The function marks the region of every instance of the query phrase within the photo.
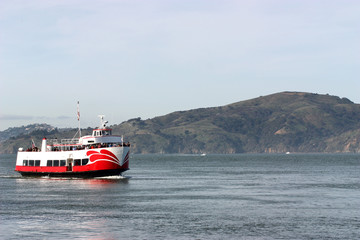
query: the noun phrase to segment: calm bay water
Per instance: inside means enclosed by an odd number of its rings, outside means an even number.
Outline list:
[[[241,239],[360,239],[360,155],[349,154],[333,155],[292,154],[288,155],[267,155],[210,155],[206,156],[186,155],[132,155],[130,162],[131,170],[125,173],[126,178],[85,179],[23,178],[13,171],[16,155],[0,155],[0,239]]]

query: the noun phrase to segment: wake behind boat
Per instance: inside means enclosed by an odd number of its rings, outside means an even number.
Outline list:
[[[129,169],[129,165],[130,143],[124,143],[121,136],[112,135],[112,129],[106,127],[107,121],[104,121],[104,116],[100,114],[101,124],[99,128],[94,129],[91,136],[85,136],[74,139],[63,139],[59,142],[57,139],[51,140],[43,139],[41,149],[39,149],[34,146],[26,150],[19,148],[17,155],[16,165],[15,170],[25,176],[39,176],[62,177],[77,177],[86,178],[110,176],[119,175],[123,172]]]

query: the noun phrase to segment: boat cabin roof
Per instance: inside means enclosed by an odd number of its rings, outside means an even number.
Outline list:
[[[112,135],[112,129],[108,128],[104,129],[94,129],[92,135],[93,136],[101,136],[108,135]]]

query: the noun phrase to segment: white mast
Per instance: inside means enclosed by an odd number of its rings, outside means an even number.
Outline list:
[[[81,138],[81,134],[80,119],[80,115],[79,104],[79,100],[77,103],[77,115],[79,126],[79,131],[78,129],[79,133],[79,138]]]

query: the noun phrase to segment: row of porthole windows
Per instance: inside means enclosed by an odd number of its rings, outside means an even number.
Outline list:
[[[88,163],[89,159],[87,158],[83,159],[74,159],[74,166],[86,165]]]
[[[47,160],[47,165],[48,167],[57,166],[66,166],[66,160]]]
[[[40,166],[40,160],[23,160],[23,166]]]
[[[66,166],[66,161],[64,160],[47,160],[47,166]],[[89,159],[87,158],[83,159],[74,159],[73,165],[76,166],[86,165],[88,163]]]
[[[47,165],[48,167],[57,166],[66,166],[66,160],[47,160]],[[40,166],[40,160],[23,160],[23,166]],[[78,166],[85,165],[88,163],[89,159],[87,158],[83,159],[74,159],[74,166]]]

